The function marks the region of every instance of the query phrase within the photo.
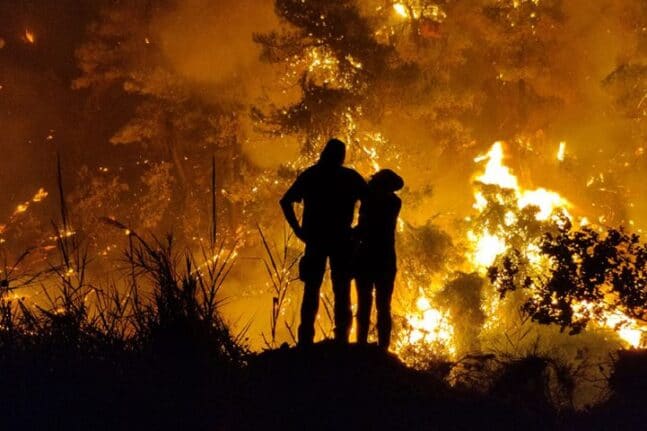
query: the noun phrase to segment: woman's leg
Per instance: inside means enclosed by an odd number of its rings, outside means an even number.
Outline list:
[[[370,317],[372,305],[372,298],[373,282],[370,277],[362,276],[358,276],[356,282],[358,302],[357,315],[357,342],[360,344],[366,344],[368,336],[370,324]]]
[[[385,273],[381,274],[376,283],[376,297],[377,319],[378,338],[379,346],[384,350],[388,350],[390,342],[392,324],[391,311],[391,301],[394,285],[395,275],[395,271],[388,271]]]

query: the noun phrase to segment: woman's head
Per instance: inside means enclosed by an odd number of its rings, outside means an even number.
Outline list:
[[[382,169],[373,175],[369,181],[368,184],[371,189],[382,192],[395,192],[402,189],[404,186],[404,182],[402,178],[393,171],[389,169]]]

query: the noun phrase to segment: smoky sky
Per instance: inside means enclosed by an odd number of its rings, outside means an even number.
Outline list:
[[[89,25],[99,19],[102,7],[129,7],[134,2],[101,0],[7,0],[0,3],[0,217],[6,219],[16,204],[29,198],[42,185],[50,190],[54,187],[56,153],[60,154],[68,182],[74,181],[74,172],[85,164],[93,168],[118,163],[120,159],[132,157],[133,149],[111,146],[109,139],[128,119],[129,97],[118,91],[108,95],[72,89],[72,81],[80,75],[74,53],[84,42]],[[208,88],[204,98],[219,97],[218,92],[228,89],[233,97],[249,99],[260,92],[260,85],[249,77],[259,70],[258,50],[252,41],[252,32],[269,30],[275,23],[272,1],[266,0],[220,1],[189,0],[174,2],[155,9],[148,25],[171,66],[185,79]]]
[[[6,218],[18,202],[26,199],[42,186],[53,188],[55,154],[60,153],[69,181],[80,166],[87,165],[92,169],[131,158],[136,149],[112,146],[109,139],[128,119],[133,100],[123,92],[115,91],[106,95],[87,90],[72,90],[71,83],[79,74],[74,53],[84,42],[89,25],[100,18],[100,10],[105,7],[131,7],[138,0],[4,0],[0,5],[0,179],[1,186],[0,215]],[[557,45],[551,48],[550,67],[526,78],[533,81],[538,92],[550,93],[558,85],[564,102],[535,131],[541,130],[542,152],[553,154],[560,140],[567,141],[571,165],[547,169],[540,163],[526,161],[526,169],[534,171],[528,180],[529,185],[578,190],[575,197],[585,195],[587,205],[605,195],[587,192],[586,184],[591,175],[611,171],[633,202],[632,212],[640,218],[647,212],[640,198],[645,192],[642,162],[631,159],[629,167],[623,167],[620,155],[626,153],[630,159],[638,146],[626,120],[615,112],[600,82],[619,64],[638,55],[637,34],[626,24],[631,18],[633,1],[595,1],[574,0],[562,2],[561,26],[555,30]],[[201,89],[201,97],[214,100],[225,94],[249,106],[263,100],[280,101],[281,94],[271,87],[277,71],[259,60],[259,48],[252,42],[252,34],[281,28],[270,0],[178,0],[150,3],[155,5],[148,25],[169,66],[181,76]],[[424,149],[417,161],[424,160],[430,166],[423,171],[417,164],[402,167],[409,184],[422,188],[432,182],[435,187],[435,209],[418,213],[421,222],[439,208],[456,209],[455,189],[466,195],[460,208],[470,208],[469,176],[464,173],[471,165],[471,154],[440,153],[415,119],[395,115],[384,117],[382,123],[370,125],[370,130],[382,132],[394,144],[406,149]],[[271,143],[263,135],[254,135],[250,128],[246,133],[244,146],[253,162],[275,166],[284,158],[294,154],[281,145],[294,149],[293,138]],[[475,152],[484,149],[495,139],[507,139],[500,130],[492,130],[484,113],[474,124],[468,124],[475,132]],[[504,110],[492,96],[481,108],[482,113]],[[449,164],[457,166],[456,170],[442,169]],[[33,35],[33,44],[28,40],[27,31]]]
[[[246,85],[251,71],[256,71],[260,64],[258,46],[252,42],[252,33],[271,30],[277,23],[273,10],[273,2],[269,0],[242,0],[236,1],[184,0],[174,7],[160,13],[153,21],[152,26],[158,34],[165,54],[169,57],[176,70],[193,81],[218,83],[224,81],[235,82],[239,85]]]

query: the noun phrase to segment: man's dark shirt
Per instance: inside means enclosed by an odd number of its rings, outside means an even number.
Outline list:
[[[320,242],[331,243],[348,239],[350,235],[354,212],[356,202],[362,198],[365,192],[366,184],[363,178],[355,170],[340,166],[329,166],[318,164],[312,166],[299,175],[293,184],[285,194],[282,200],[290,203],[303,202],[304,207],[302,221],[302,230],[307,242]]]

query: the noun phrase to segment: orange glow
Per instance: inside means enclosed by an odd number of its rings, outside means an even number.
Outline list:
[[[43,188],[40,188],[37,192],[32,199],[32,202],[41,202],[42,200],[48,196],[48,192]]]
[[[404,4],[400,3],[397,3],[393,4],[393,9],[397,15],[403,18],[409,18],[409,13],[406,6]]]
[[[562,141],[563,142],[560,142],[557,154],[557,160],[561,162],[563,162],[565,158],[566,147],[566,143]]]
[[[505,164],[505,155],[503,143],[497,141],[486,153],[475,158],[475,164],[483,166],[475,176],[474,201],[473,207],[479,216],[494,202],[501,205],[505,202],[516,206],[517,212],[531,206],[538,208],[533,217],[539,222],[558,223],[557,213],[572,218],[567,210],[572,207],[569,201],[556,192],[544,188],[524,189],[510,167]],[[440,345],[447,356],[454,357],[458,354],[454,329],[451,323],[450,315],[434,303],[434,297],[421,292],[411,310],[405,313],[407,326],[412,329],[399,340],[395,349],[399,353],[403,353],[408,346],[417,345],[438,349]],[[510,238],[519,227],[516,210],[509,210],[504,213],[500,224],[485,226],[477,224],[467,231],[466,236],[468,248],[466,272],[476,272],[484,276],[488,268],[495,263],[497,257],[511,250]],[[643,345],[643,333],[647,328],[617,310],[605,314],[591,322],[591,326],[614,331],[623,344],[629,347],[639,347]],[[483,298],[483,309],[486,313],[487,319],[483,326],[491,330],[499,325],[507,312],[502,309],[504,302],[495,292]],[[550,269],[550,262],[542,255],[539,243],[529,242],[521,247],[534,273],[541,273]],[[502,191],[491,195],[484,194],[480,188],[484,185],[501,187]],[[503,189],[512,192],[512,201],[504,201]],[[578,304],[573,311],[577,313],[592,305]],[[579,217],[580,225],[587,222],[586,217]],[[412,281],[405,280],[405,284],[411,285]]]
[[[24,36],[26,41],[31,44],[35,44],[36,40],[35,33],[32,31],[26,28]]]
[[[14,216],[20,214],[24,213],[28,210],[29,206],[29,202],[26,202],[22,204],[19,204],[16,208],[14,212]]]

